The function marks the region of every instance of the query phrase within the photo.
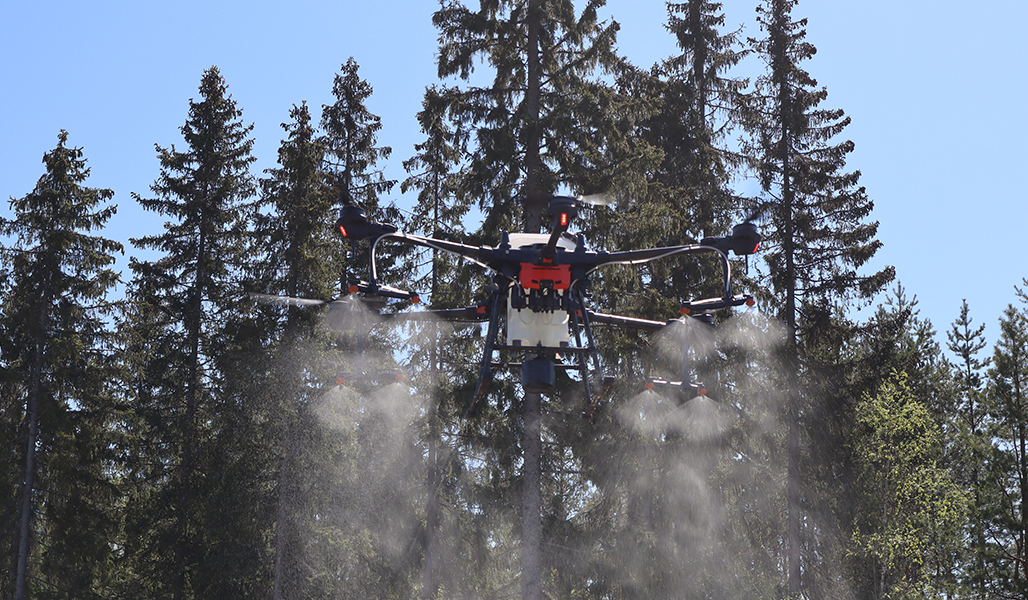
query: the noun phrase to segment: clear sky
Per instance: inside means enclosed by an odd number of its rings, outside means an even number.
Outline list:
[[[162,218],[139,210],[129,194],[145,194],[160,172],[153,145],[182,144],[179,131],[206,67],[218,65],[247,122],[254,123],[256,171],[274,167],[289,107],[306,100],[316,114],[331,99],[332,78],[350,55],[361,65],[361,76],[375,88],[368,107],[384,121],[379,143],[393,147],[386,176],[403,179],[402,163],[422,139],[415,119],[426,86],[435,82],[436,33],[430,19],[438,4],[431,0],[293,0],[289,2],[205,0],[166,2],[11,0],[0,7],[0,194],[4,199],[26,195],[43,172],[42,155],[56,145],[59,129],[69,130],[69,144],[83,147],[93,173],[86,185],[114,189],[119,212],[106,235],[121,240],[159,231]],[[880,222],[879,239],[885,244],[873,266],[895,265],[899,279],[943,337],[966,297],[976,323],[986,323],[990,341],[998,334],[997,320],[1028,272],[1022,253],[1028,198],[1022,180],[1028,156],[1028,69],[1024,33],[1028,18],[1028,3],[1023,0],[983,0],[972,5],[954,0],[800,0],[793,16],[808,18],[807,38],[819,51],[804,67],[830,92],[824,108],[842,108],[854,120],[843,135],[857,144],[847,167],[860,171]],[[665,3],[648,0],[610,0],[603,14],[620,22],[619,48],[637,65],[647,66],[675,52],[674,40],[664,29]],[[754,10],[757,0],[723,0],[729,26],[743,26],[745,35],[759,36]],[[0,215],[10,215],[7,203],[0,201]]]

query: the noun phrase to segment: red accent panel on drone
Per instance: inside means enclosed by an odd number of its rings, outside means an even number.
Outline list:
[[[541,289],[543,282],[552,282],[552,288],[561,290],[570,288],[571,278],[569,265],[544,266],[535,265],[531,263],[521,263],[521,267],[519,276],[520,284],[524,289]]]

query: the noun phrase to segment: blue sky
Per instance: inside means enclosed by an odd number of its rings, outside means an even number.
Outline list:
[[[290,106],[306,100],[316,113],[330,99],[332,77],[351,55],[375,91],[368,108],[384,120],[379,143],[393,147],[386,176],[402,179],[402,163],[421,139],[415,119],[425,87],[435,81],[436,33],[429,20],[438,3],[430,0],[243,2],[217,0],[152,3],[113,1],[6,2],[0,12],[0,194],[4,199],[26,195],[42,173],[41,155],[55,146],[59,129],[69,130],[69,144],[83,147],[93,173],[87,185],[114,189],[119,211],[107,234],[119,241],[160,230],[162,218],[139,210],[129,194],[145,194],[160,172],[153,145],[181,144],[179,131],[205,68],[218,64],[247,122],[254,123],[256,171],[272,168]],[[1023,0],[984,0],[973,6],[953,0],[801,0],[793,15],[808,18],[808,38],[819,50],[805,67],[829,92],[825,108],[842,108],[854,120],[843,136],[857,144],[847,166],[859,171],[872,200],[883,246],[872,267],[895,265],[901,283],[940,332],[940,342],[966,297],[976,323],[986,323],[990,341],[997,333],[996,321],[1027,273],[1021,249],[1028,204],[1021,175],[1026,162],[1028,71],[1024,35],[1028,6]],[[620,22],[619,48],[636,64],[647,66],[675,52],[674,40],[664,29],[664,2],[610,0],[603,14]],[[727,23],[758,37],[753,0],[723,0]],[[10,214],[4,201],[0,214]]]

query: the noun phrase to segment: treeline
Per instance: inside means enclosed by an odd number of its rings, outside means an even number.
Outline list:
[[[311,307],[254,302],[261,294],[326,300],[343,296],[365,266],[368,247],[342,244],[332,227],[338,207],[359,204],[374,219],[440,237],[494,245],[501,231],[538,230],[549,194],[612,192],[615,207],[583,210],[581,229],[593,248],[624,249],[691,243],[749,217],[766,236],[759,257],[734,267],[741,284],[761,299],[761,309],[718,318],[717,334],[682,327],[649,339],[617,328],[598,332],[604,369],[620,379],[590,422],[581,421],[581,384],[564,375],[542,408],[542,588],[552,598],[1021,598],[1028,590],[1025,565],[1028,537],[1028,296],[1018,289],[991,354],[965,303],[941,344],[889,269],[871,273],[864,267],[880,246],[869,195],[847,165],[846,114],[822,105],[828,94],[802,66],[814,54],[792,0],[761,1],[752,38],[726,29],[718,2],[669,3],[667,27],[681,53],[645,69],[616,52],[617,24],[597,20],[602,0],[508,0],[472,6],[444,1],[432,18],[440,34],[439,83],[427,89],[418,119],[425,139],[403,163],[408,179],[387,181],[380,170],[392,150],[377,143],[380,120],[365,107],[372,90],[351,58],[333,78],[333,101],[316,117],[305,103],[291,108],[275,167],[254,175],[251,131],[217,67],[206,71],[180,131],[184,145],[157,146],[158,171],[149,192],[132,199],[166,219],[164,229],[131,240],[149,259],[131,259],[128,274],[112,270],[123,246],[102,236],[114,211],[113,190],[89,187],[85,155],[62,130],[34,190],[11,201],[12,219],[4,219],[0,288],[0,593],[9,598],[495,598],[517,596],[520,583],[523,414],[517,376],[499,375],[479,416],[464,417],[475,383],[482,332],[443,322],[386,326],[351,302]],[[672,260],[609,270],[592,277],[592,300],[599,310],[653,318],[676,315],[681,302],[717,294],[718,264]],[[481,270],[441,254],[380,248],[380,275],[401,287],[423,291],[431,308],[464,307],[478,300],[487,281]],[[683,329],[709,397],[677,398],[642,390],[642,376],[671,372]],[[381,200],[397,186],[418,196],[410,211]],[[849,305],[878,301],[877,312],[865,322],[853,321]],[[738,75],[743,59],[766,70],[750,80]],[[745,178],[760,182],[755,198],[734,191]],[[408,376],[399,384],[360,375],[396,372]]]

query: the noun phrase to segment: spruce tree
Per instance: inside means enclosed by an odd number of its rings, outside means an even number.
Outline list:
[[[741,211],[729,187],[737,158],[725,145],[739,118],[736,112],[745,83],[731,74],[743,54],[737,32],[724,32],[721,4],[699,0],[668,5],[667,31],[674,35],[679,52],[648,70],[624,69],[617,80],[622,93],[640,99],[641,117],[634,130],[639,157],[654,152],[659,158],[646,172],[645,184],[631,192],[631,201],[620,202],[616,221],[596,225],[608,229],[608,244],[624,248],[697,243],[704,235],[722,235]],[[611,475],[592,474],[613,484],[602,486],[605,497],[626,497],[626,515],[610,523],[619,552],[634,557],[629,561],[612,560],[611,571],[626,583],[625,597],[699,597],[704,593],[738,593],[723,573],[725,557],[736,554],[722,548],[727,533],[707,517],[725,508],[715,468],[729,438],[697,440],[675,420],[706,401],[692,401],[676,408],[670,399],[657,401],[654,393],[651,404],[639,398],[611,398],[625,410],[640,403],[655,411],[638,421],[623,414],[608,424],[610,439],[617,440],[619,456],[633,456],[634,479],[607,466]],[[597,296],[612,303],[618,312],[640,316],[675,315],[682,302],[719,294],[721,261],[693,256],[654,262],[620,272],[605,270],[598,275]],[[646,369],[666,368],[669,360],[654,360],[638,350],[648,344],[641,335],[629,340],[623,331],[600,333],[609,364],[646,365]],[[700,351],[701,380],[720,403],[706,407],[716,412],[738,402],[738,387],[714,373],[715,353]],[[665,437],[639,434],[639,428],[663,431]],[[661,348],[666,332],[652,339],[654,348]],[[631,377],[639,367],[626,368]]]
[[[405,346],[410,356],[408,367],[419,396],[430,399],[423,438],[427,447],[428,473],[424,531],[421,551],[423,555],[419,588],[419,598],[436,598],[442,589],[452,594],[456,591],[448,588],[448,582],[462,580],[462,561],[457,553],[467,550],[451,536],[447,541],[447,530],[454,531],[448,524],[463,520],[468,527],[467,515],[458,510],[453,491],[459,488],[459,450],[449,443],[459,431],[459,420],[466,409],[462,394],[456,393],[456,388],[469,379],[468,369],[458,367],[468,363],[469,344],[468,333],[434,322],[409,324],[411,342]],[[426,139],[415,147],[417,154],[402,163],[409,176],[401,184],[401,191],[419,190],[407,228],[435,238],[451,239],[460,237],[464,230],[463,220],[471,207],[467,201],[456,201],[453,189],[453,172],[462,159],[468,133],[449,121],[437,86],[431,86],[426,91],[418,121]],[[415,289],[428,289],[428,306],[434,309],[468,306],[472,301],[471,282],[477,278],[476,270],[457,258],[433,249],[427,257],[417,253],[410,257],[415,261],[412,270],[421,274]]]
[[[341,205],[357,204],[371,212],[377,207],[380,194],[387,192],[395,185],[395,181],[385,179],[381,171],[376,169],[380,160],[388,159],[392,151],[390,147],[377,145],[377,136],[382,127],[380,118],[369,111],[366,104],[373,91],[372,86],[358,75],[359,65],[351,56],[335,77],[332,92],[336,100],[333,104],[323,106],[321,125],[326,155],[325,170],[334,177],[333,185]]]
[[[331,226],[335,219],[331,209],[337,198],[333,197],[324,165],[326,140],[319,137],[306,103],[290,110],[291,122],[281,124],[287,137],[283,140],[278,152],[279,167],[267,170],[267,177],[261,180],[261,205],[271,207],[271,214],[258,216],[256,239],[264,256],[253,274],[265,293],[281,293],[290,297],[321,299],[330,297],[339,266],[337,257],[338,241]],[[288,338],[309,334],[314,322],[305,316],[312,312],[292,309],[287,311],[284,333]]]
[[[325,448],[313,443],[308,432],[320,426],[313,412],[318,396],[324,392],[334,375],[327,364],[328,339],[318,309],[288,305],[283,309],[261,310],[260,326],[268,331],[268,372],[253,393],[268,396],[271,411],[268,426],[274,430],[278,454],[274,483],[276,490],[274,525],[274,568],[273,599],[299,598],[326,593],[311,582],[310,566],[322,559],[310,547],[331,545],[330,539],[319,538],[312,513],[323,509],[330,500],[314,486],[318,470],[331,469]],[[257,238],[263,246],[254,270],[255,283],[262,293],[326,300],[332,296],[339,271],[338,242],[331,225],[335,220],[332,210],[334,200],[324,168],[324,142],[319,136],[305,103],[290,110],[291,121],[282,125],[287,135],[279,147],[279,167],[267,170],[267,177],[261,180],[261,203],[269,209],[258,217]]]
[[[18,442],[7,454],[15,458],[5,474],[19,482],[15,496],[3,497],[5,519],[0,538],[5,549],[13,549],[10,579],[3,581],[3,595],[20,600],[29,597],[106,597],[116,576],[113,570],[119,526],[119,492],[116,484],[118,439],[113,435],[119,417],[111,386],[115,373],[108,320],[112,310],[106,296],[119,279],[112,267],[122,245],[92,233],[102,229],[115,212],[111,190],[83,186],[90,173],[81,148],[67,147],[68,133],[61,130],[57,147],[44,156],[46,171],[30,194],[10,201],[14,220],[0,219],[0,235],[13,236],[14,246],[0,249],[9,270],[0,322],[4,334],[0,347],[0,362],[4,367],[3,430]]]
[[[729,185],[739,158],[724,146],[738,123],[737,108],[741,101],[745,81],[730,74],[745,53],[740,47],[738,32],[722,33],[724,18],[720,4],[703,0],[693,0],[682,4],[668,4],[668,29],[675,37],[682,54],[666,59],[653,70],[662,83],[660,112],[651,119],[645,133],[652,137],[651,143],[662,150],[663,161],[654,178],[653,202],[666,205],[659,213],[669,213],[679,217],[671,221],[669,237],[661,242],[668,245],[698,242],[704,236],[724,235],[742,210]],[[665,293],[673,296],[672,290],[688,291],[698,295],[708,291],[696,287],[718,273],[715,269],[673,269],[668,277],[654,277],[672,284]]]
[[[669,3],[667,29],[674,37],[681,53],[663,60],[647,73],[627,71],[620,81],[631,93],[648,97],[653,104],[651,115],[640,123],[638,134],[661,153],[660,165],[653,169],[646,198],[647,210],[659,215],[671,214],[676,217],[657,229],[661,237],[653,242],[667,244],[694,243],[705,236],[723,234],[740,208],[729,187],[734,168],[738,166],[738,155],[725,147],[733,130],[738,124],[738,110],[746,81],[732,75],[732,71],[744,55],[737,32],[723,32],[724,20],[720,3],[702,0],[677,4]],[[695,283],[676,280],[677,287],[690,287]]]
[[[337,207],[358,206],[364,209],[371,220],[386,223],[397,223],[400,215],[393,205],[380,206],[380,196],[390,191],[397,182],[384,178],[379,162],[388,159],[392,152],[389,146],[378,146],[377,136],[382,127],[380,117],[370,112],[366,104],[373,92],[372,86],[360,77],[358,63],[351,57],[334,77],[332,92],[335,99],[333,103],[322,107],[321,127],[322,135],[320,140],[325,150],[323,170],[328,176]],[[347,265],[351,281],[367,277],[365,273],[369,250],[367,241],[352,242]],[[386,253],[382,258],[382,271],[387,272],[395,261]],[[345,274],[340,275],[340,294],[345,294],[350,282]]]
[[[613,116],[619,97],[595,77],[599,70],[615,67],[618,62],[613,50],[617,24],[598,22],[597,11],[603,0],[590,0],[579,12],[569,0],[512,0],[500,2],[482,2],[472,9],[457,1],[446,1],[432,18],[440,33],[438,76],[469,81],[482,60],[490,81],[488,85],[444,88],[440,93],[450,119],[460,127],[476,131],[469,143],[467,160],[455,180],[456,198],[477,200],[485,218],[480,233],[492,244],[501,231],[540,232],[548,197],[564,184],[579,192],[601,191],[613,180],[597,166],[607,166],[612,140],[621,138],[624,124]],[[494,514],[518,514],[522,517],[520,576],[523,598],[540,598],[544,585],[542,550],[542,501],[543,469],[543,438],[555,435],[542,429],[539,394],[527,393],[518,406],[513,399],[500,413],[491,406],[479,425],[469,428],[470,439],[490,439],[488,452],[498,452],[504,459],[488,468],[488,476],[494,483],[487,510]],[[522,471],[520,477],[509,468],[515,463],[505,449],[520,446]],[[508,495],[503,489],[521,489],[520,510]],[[562,521],[559,512],[546,519],[551,523]],[[494,388],[509,384],[494,381]]]
[[[801,65],[817,51],[805,38],[806,20],[792,18],[795,0],[767,0],[758,7],[758,22],[767,37],[751,41],[755,52],[767,66],[767,73],[756,80],[756,90],[746,108],[745,123],[750,139],[745,148],[764,194],[753,203],[765,222],[762,256],[774,308],[791,335],[783,359],[787,380],[783,383],[788,395],[786,414],[788,470],[787,476],[786,589],[791,596],[817,584],[816,573],[821,570],[813,548],[824,547],[815,538],[818,528],[804,528],[815,490],[803,487],[810,456],[803,449],[810,446],[814,417],[821,412],[809,386],[815,355],[808,342],[830,320],[835,306],[870,298],[894,277],[891,267],[867,275],[858,271],[882,245],[875,238],[878,223],[866,221],[874,207],[864,188],[859,186],[859,171],[845,172],[846,160],[854,145],[850,141],[836,141],[850,122],[841,110],[819,108],[827,94]]]
[[[598,71],[615,68],[619,62],[613,50],[618,24],[598,22],[597,11],[605,3],[601,0],[591,0],[577,14],[574,5],[566,0],[514,0],[499,2],[482,2],[476,11],[457,1],[446,1],[432,19],[440,31],[439,78],[454,77],[470,81],[480,59],[491,72],[491,85],[446,88],[440,93],[454,122],[475,131],[466,168],[459,177],[458,194],[478,201],[487,218],[482,231],[491,235],[520,227],[529,232],[539,232],[548,197],[561,183],[576,188],[601,185],[596,165],[603,156],[608,139],[618,136],[611,110],[615,100],[608,87],[593,78]],[[601,188],[575,191],[605,191]]]
[[[369,111],[367,104],[373,90],[371,85],[359,76],[359,66],[351,57],[335,77],[332,92],[336,102],[323,106],[320,141],[325,151],[322,169],[326,174],[337,207],[357,206],[365,210],[369,219],[374,222],[404,225],[404,218],[394,203],[382,204],[379,198],[395,186],[396,181],[384,178],[380,162],[391,156],[392,150],[389,146],[378,146],[378,133],[382,127],[380,118]],[[340,273],[340,295],[346,294],[351,283],[371,277],[368,271],[370,247],[369,240],[351,240],[346,241],[345,272]],[[410,254],[411,249],[390,245],[377,251],[376,258],[379,274],[388,274],[392,279],[391,283],[406,286],[412,277],[409,266],[402,262],[401,256]]]
[[[237,310],[239,266],[245,262],[243,242],[249,202],[254,192],[250,132],[217,66],[204,71],[197,101],[190,100],[187,121],[181,130],[186,150],[156,146],[162,173],[151,187],[152,199],[133,194],[143,208],[168,217],[163,233],[134,239],[134,245],[157,254],[153,260],[132,260],[130,265],[134,275],[127,295],[132,304],[126,318],[126,357],[132,368],[135,411],[140,415],[134,430],[138,445],[138,471],[132,474],[137,487],[130,503],[130,542],[125,549],[137,578],[130,584],[140,593],[171,596],[177,600],[208,596],[212,593],[246,594],[242,571],[252,567],[252,562],[221,560],[208,556],[228,532],[205,530],[204,508],[217,508],[218,494],[233,492],[219,486],[232,484],[212,471],[212,453],[219,451],[223,382],[219,372],[218,352],[231,344],[225,327]],[[246,488],[234,490],[244,496]]]
[[[423,460],[408,432],[412,431],[417,398],[408,398],[402,383],[378,387],[362,379],[361,372],[386,371],[396,365],[393,349],[399,346],[397,333],[368,321],[361,305],[362,299],[355,295],[345,298],[343,312],[357,318],[332,323],[331,361],[341,373],[352,372],[355,377],[326,392],[306,409],[309,417],[316,417],[317,441],[310,449],[321,454],[328,468],[315,467],[305,480],[323,517],[308,523],[325,554],[321,559],[337,573],[321,582],[330,593],[409,597],[416,580],[411,574],[417,544],[398,547],[397,538],[414,537],[412,521],[418,510],[424,481]],[[379,201],[397,183],[384,177],[381,163],[391,155],[391,148],[377,145],[382,121],[368,109],[373,87],[360,77],[357,63],[351,57],[334,79],[332,104],[323,106],[319,142],[325,151],[322,169],[331,185],[331,197],[337,207],[360,206],[373,221],[403,225],[402,216],[394,204]],[[376,261],[379,276],[389,277],[381,283],[407,287],[412,278],[403,257],[408,249],[393,243],[377,248]],[[344,243],[345,272],[338,272],[341,295],[357,280],[368,280],[369,239]],[[385,404],[396,410],[388,416],[380,411]]]

